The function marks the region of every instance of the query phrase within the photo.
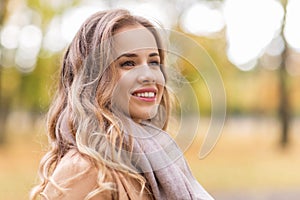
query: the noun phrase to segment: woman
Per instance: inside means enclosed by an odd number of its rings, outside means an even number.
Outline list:
[[[51,148],[41,161],[39,173],[42,182],[32,191],[32,200],[40,196],[44,199],[165,199],[213,199],[210,195],[202,188],[192,175],[178,147],[165,131],[167,126],[170,107],[168,92],[165,85],[166,77],[163,65],[165,54],[161,39],[157,30],[151,23],[144,18],[133,16],[126,10],[111,10],[96,13],[86,20],[68,48],[65,54],[62,66],[59,85],[55,99],[49,111],[48,120],[48,132]]]

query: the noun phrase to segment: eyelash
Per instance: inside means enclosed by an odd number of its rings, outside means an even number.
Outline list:
[[[151,61],[150,64],[152,66],[159,66],[160,64],[160,62],[158,61]]]
[[[119,65],[122,67],[132,67],[136,65],[137,64],[133,61],[126,61],[122,63]],[[160,62],[158,61],[150,61],[149,64],[151,66],[159,66],[160,64]]]
[[[125,66],[131,67],[135,65],[135,62],[133,61],[126,61],[124,62],[119,66],[123,67],[127,67]]]

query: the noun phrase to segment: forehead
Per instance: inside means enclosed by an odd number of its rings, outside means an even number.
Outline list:
[[[142,26],[138,25],[134,25],[130,26],[127,26],[118,30],[113,39],[114,45],[114,49],[117,55],[116,54],[117,57],[125,53],[141,50],[149,49],[153,50],[157,50],[157,46],[155,38],[153,34],[146,28]]]

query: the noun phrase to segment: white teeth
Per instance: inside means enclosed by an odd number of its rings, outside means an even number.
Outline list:
[[[135,94],[135,96],[142,97],[151,98],[155,97],[155,93],[153,92],[145,92],[143,93],[139,93]]]

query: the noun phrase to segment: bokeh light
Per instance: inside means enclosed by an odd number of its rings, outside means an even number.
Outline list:
[[[300,31],[299,27],[300,11],[299,13],[300,7],[300,1],[298,0],[289,0],[288,3],[287,7],[286,24],[284,32],[286,39],[289,45],[297,51],[300,52]]]
[[[281,27],[284,12],[281,5],[278,1],[270,0],[250,0],[246,1],[234,0],[225,0],[224,13],[227,26],[227,35],[228,47],[227,52],[229,60],[239,68],[242,70],[249,70],[255,67],[257,58],[262,55],[264,49],[272,40],[272,39],[278,35]]]
[[[15,61],[17,65],[22,72],[29,72],[33,70],[35,66],[36,60],[38,56],[41,47],[42,39],[42,32],[39,27],[32,25],[27,25],[21,29],[19,37],[19,47],[17,51]]]
[[[225,24],[224,19],[222,13],[220,9],[216,8],[216,4],[213,8],[211,4],[205,3],[200,3],[200,2],[190,6],[183,14],[181,18],[180,24],[183,30],[186,32],[200,36],[209,36],[213,34],[218,32],[224,28]]]
[[[1,43],[5,48],[10,49],[14,49],[18,47],[18,41],[19,40],[15,39],[19,37],[20,29],[18,26],[14,25],[7,25],[2,29],[1,36]]]
[[[19,42],[20,49],[21,48],[30,49],[35,50],[34,53],[36,53],[36,50],[39,49],[41,44],[42,38],[42,33],[39,27],[33,25],[29,25],[24,27],[23,27],[20,33]]]
[[[51,21],[46,31],[46,33],[43,40],[43,48],[46,50],[52,52],[50,53],[59,52],[67,45],[67,41],[62,37],[61,18],[62,17],[56,16]]]
[[[176,12],[175,4],[168,1],[161,0],[143,1],[142,0],[139,4],[135,1],[131,0],[127,1],[120,1],[116,6],[116,8],[122,8],[127,9],[135,15],[142,16],[146,17],[147,18],[155,23],[158,23],[164,27],[164,28],[171,29],[174,24],[175,24],[176,20]],[[168,11],[166,13],[166,7]]]
[[[87,6],[80,5],[76,7],[69,9],[63,14],[61,24],[61,33],[64,40],[68,43],[70,43],[79,29],[83,22],[92,14],[98,11],[102,10],[106,8],[104,4],[98,3],[100,4],[85,5]]]

